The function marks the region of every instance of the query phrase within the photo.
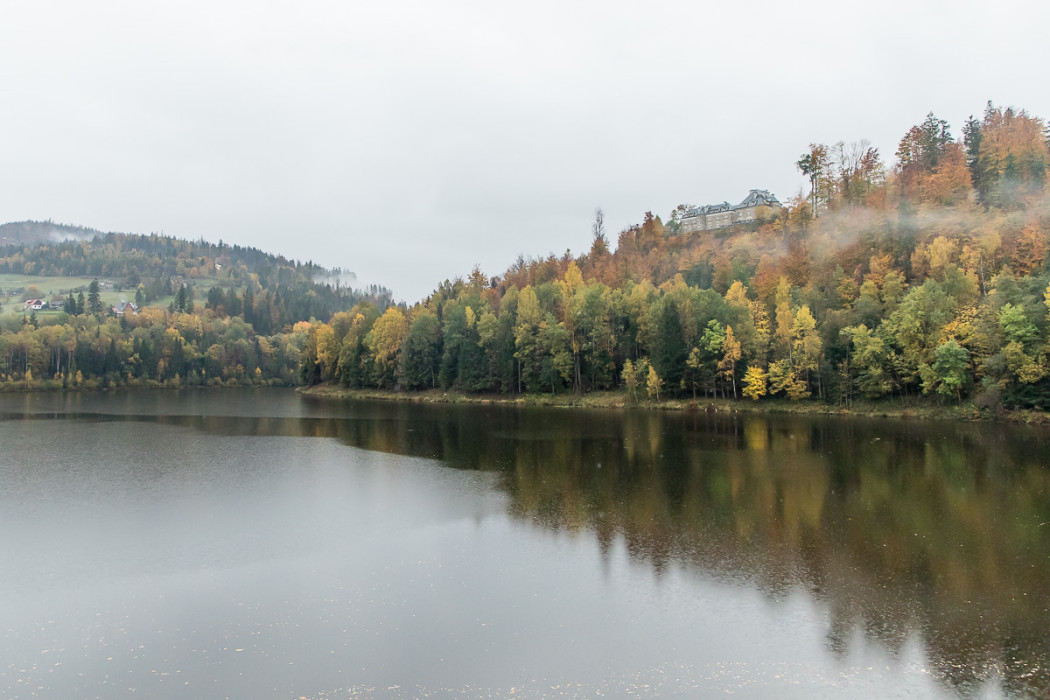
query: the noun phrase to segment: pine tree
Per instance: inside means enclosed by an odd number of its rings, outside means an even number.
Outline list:
[[[88,301],[88,312],[97,317],[101,317],[103,312],[103,308],[98,280],[94,279],[89,286]]]

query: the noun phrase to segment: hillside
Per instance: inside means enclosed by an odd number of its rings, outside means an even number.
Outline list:
[[[109,233],[58,242],[21,242],[0,247],[0,390],[50,389],[113,386],[251,383],[296,384],[300,370],[300,355],[311,320],[325,319],[355,306],[383,311],[391,302],[390,291],[375,286],[361,290],[342,285],[350,274],[265,253],[258,249],[159,236]],[[25,221],[4,230],[39,234],[51,229]],[[27,300],[46,302],[41,309],[30,309]],[[90,229],[65,227],[77,233]]]
[[[383,306],[391,302],[389,291],[379,287],[357,290],[339,283],[349,275],[340,270],[329,270],[310,262],[304,263],[264,252],[256,248],[178,239],[164,236],[109,233],[61,241],[0,245],[0,275],[16,276],[8,284],[9,293],[13,283],[33,276],[57,280],[52,284],[36,286],[66,295],[86,290],[83,279],[98,278],[105,288],[139,304],[168,303],[183,285],[190,299],[236,294],[242,302],[246,291],[261,310],[255,315],[249,310],[249,318],[261,332],[270,333],[311,318],[326,318],[365,299]],[[48,231],[87,235],[92,229],[77,227],[54,227],[34,222],[23,222],[0,227],[41,236]],[[77,284],[63,284],[62,279],[81,281]]]
[[[334,317],[330,327],[312,327],[306,379],[359,387],[422,389],[434,387],[501,393],[624,390],[632,398],[719,396],[760,400],[768,396],[820,400],[848,408],[855,398],[953,403],[971,400],[992,410],[1007,407],[1050,408],[1050,195],[1045,184],[1050,158],[1045,122],[1022,111],[988,104],[983,117],[969,119],[957,140],[946,122],[931,114],[904,135],[891,162],[865,143],[811,144],[796,165],[810,180],[810,192],[763,219],[711,231],[686,231],[680,221],[687,204],[670,213],[666,224],[653,213],[619,233],[614,250],[597,212],[592,249],[581,255],[519,260],[503,274],[489,278],[476,269],[468,278],[444,282],[429,298],[407,311],[389,309],[381,316]]]

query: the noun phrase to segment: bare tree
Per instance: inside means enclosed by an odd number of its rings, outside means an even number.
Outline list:
[[[596,238],[600,237],[605,238],[604,215],[604,211],[599,207],[595,209],[594,217],[594,221],[592,224],[592,233],[595,239]]]
[[[840,141],[832,147],[832,157],[835,168],[834,178],[840,199],[849,204],[863,201],[870,192],[872,186],[878,183],[884,175],[878,149],[871,147],[867,140],[846,144]]]
[[[592,230],[593,238],[591,250],[591,255],[601,255],[608,252],[608,241],[605,231],[603,210],[600,207],[595,209],[594,220],[592,224]]]

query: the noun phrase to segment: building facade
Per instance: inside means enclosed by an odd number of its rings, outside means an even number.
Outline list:
[[[734,205],[724,202],[720,204],[702,206],[689,209],[681,219],[681,229],[683,233],[714,230],[741,223],[747,223],[759,220],[761,214],[768,216],[776,213],[783,207],[776,197],[766,190],[752,189],[741,203]]]

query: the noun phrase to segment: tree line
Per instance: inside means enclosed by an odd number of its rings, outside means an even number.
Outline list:
[[[0,331],[0,389],[70,389],[127,386],[169,386],[255,384],[293,384],[297,381],[300,355],[308,331],[306,322],[272,336],[259,334],[240,317],[222,318],[212,313],[173,313],[151,306],[134,315],[119,317],[89,314],[66,317],[65,322],[34,325],[26,321],[17,331],[6,328]]]

